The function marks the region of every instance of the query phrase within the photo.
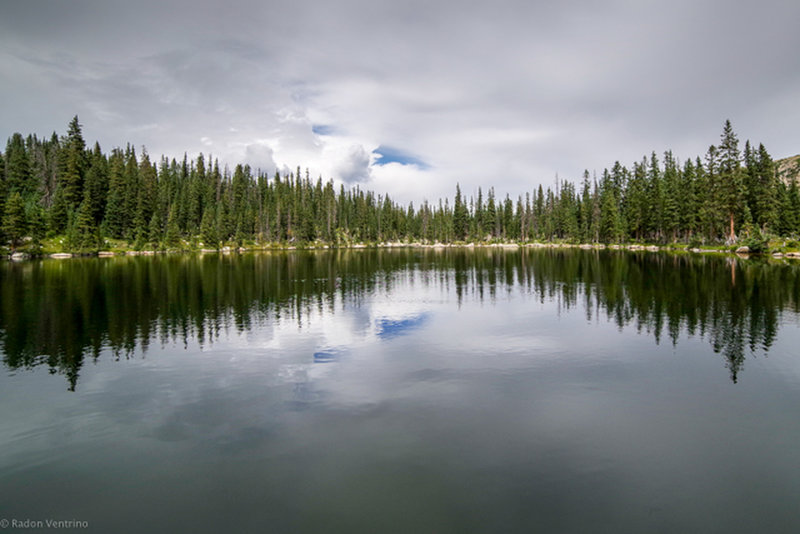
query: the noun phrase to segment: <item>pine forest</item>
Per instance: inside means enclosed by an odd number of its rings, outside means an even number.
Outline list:
[[[684,244],[688,246],[748,244],[753,251],[765,250],[770,239],[795,240],[800,232],[800,194],[796,180],[779,180],[773,160],[763,144],[741,146],[729,120],[725,122],[718,144],[710,146],[703,156],[681,160],[669,150],[661,154],[654,152],[627,166],[619,162],[597,174],[586,171],[578,182],[557,179],[551,188],[539,186],[515,198],[498,195],[491,186],[465,194],[456,183],[454,198],[401,205],[389,196],[312,177],[307,170],[269,175],[240,163],[231,170],[201,154],[195,158],[152,160],[143,148],[139,153],[130,145],[103,153],[98,143],[87,149],[77,116],[69,124],[66,136],[53,135],[48,139],[14,133],[0,157],[0,204],[3,208],[0,238],[8,253],[20,250],[35,254],[46,250],[88,253],[111,249],[156,250],[216,249],[222,247],[306,246],[393,243],[465,243],[516,242]]]

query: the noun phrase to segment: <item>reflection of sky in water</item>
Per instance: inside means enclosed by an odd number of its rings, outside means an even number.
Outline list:
[[[337,361],[351,350],[355,345],[360,344],[367,343],[371,340],[377,339],[382,341],[388,340],[411,333],[420,328],[428,321],[430,313],[419,313],[409,317],[392,318],[386,317],[381,317],[377,319],[372,323],[374,328],[364,333],[362,340],[355,343],[351,346],[324,347],[314,352],[314,363],[328,363]]]
[[[387,318],[378,319],[376,323],[377,335],[382,339],[389,339],[409,333],[414,330],[423,326],[428,321],[428,314],[422,313],[415,316],[397,319]]]

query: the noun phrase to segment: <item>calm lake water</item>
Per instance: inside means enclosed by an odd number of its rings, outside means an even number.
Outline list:
[[[627,252],[560,250],[412,250],[408,249],[56,260],[0,264],[0,518],[12,521],[87,521],[90,532],[800,532],[800,264]]]

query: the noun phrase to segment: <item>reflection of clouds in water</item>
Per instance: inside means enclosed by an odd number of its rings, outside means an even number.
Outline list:
[[[328,363],[337,361],[357,345],[365,345],[376,340],[387,340],[411,333],[425,324],[430,316],[430,312],[424,312],[408,317],[397,318],[381,317],[371,323],[372,328],[363,334],[362,339],[349,345],[333,346],[328,345],[318,349],[313,353],[314,363]]]
[[[232,349],[230,363],[234,363],[239,372],[250,375],[256,370],[278,397],[266,403],[273,405],[278,404],[290,412],[306,411],[330,401],[330,397],[343,395],[336,383],[345,380],[341,387],[358,389],[362,386],[352,384],[350,374],[376,358],[377,353],[389,340],[421,330],[433,315],[430,302],[431,292],[439,293],[436,285],[422,287],[427,299],[420,300],[420,287],[399,284],[390,292],[377,292],[362,300],[338,299],[330,306],[307,309],[302,324],[290,318],[275,318],[259,329],[253,329],[217,342],[212,350],[222,353]],[[348,362],[348,369],[342,370],[339,365],[319,365]],[[343,398],[347,399],[351,396],[345,393]],[[368,398],[373,399],[375,394],[371,393]]]
[[[328,327],[323,332],[323,339],[314,352],[313,357],[315,363],[328,363],[337,361],[344,355],[356,348],[363,348],[375,343],[410,333],[422,327],[430,317],[431,312],[421,310],[418,303],[393,300],[372,302],[367,305],[340,311],[338,316],[340,320],[338,324],[328,321]],[[343,315],[351,316],[343,319]]]
[[[314,353],[314,363],[328,363],[333,362],[338,360],[340,356],[347,352],[347,347],[337,347],[335,348],[326,348],[318,350]]]

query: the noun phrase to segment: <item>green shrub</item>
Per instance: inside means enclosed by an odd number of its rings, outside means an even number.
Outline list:
[[[739,244],[741,245],[747,246],[751,254],[763,254],[769,252],[769,241],[767,237],[762,236],[760,232],[754,232]]]

